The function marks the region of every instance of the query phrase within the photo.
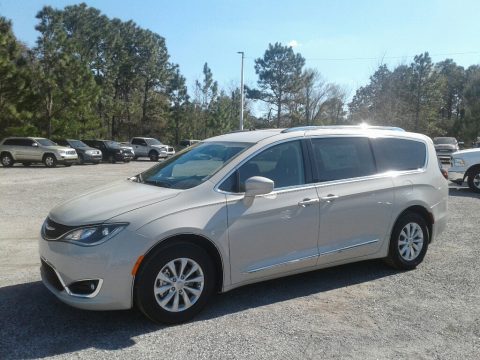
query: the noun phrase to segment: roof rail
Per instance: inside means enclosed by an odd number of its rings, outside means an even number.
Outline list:
[[[382,126],[372,125],[374,126],[366,125],[327,125],[325,126],[309,126],[295,127],[284,129],[281,133],[288,133],[298,131],[305,131],[321,129],[363,129],[379,130],[402,131],[406,131],[399,127],[386,126]]]

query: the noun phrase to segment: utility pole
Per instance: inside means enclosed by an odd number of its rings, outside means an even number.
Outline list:
[[[244,61],[244,53],[245,52],[241,51],[236,53],[241,54],[241,83],[240,87],[241,93],[241,97],[240,116],[240,124],[239,129],[243,131],[244,117],[244,73],[243,69]]]

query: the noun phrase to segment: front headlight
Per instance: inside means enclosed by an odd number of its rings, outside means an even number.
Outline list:
[[[454,158],[453,161],[453,165],[456,166],[465,166],[465,161],[463,159],[459,158]]]
[[[94,150],[87,150],[84,152],[88,155],[93,155],[97,152]]]
[[[67,151],[63,150],[58,150],[58,153],[62,156],[63,156],[67,155]]]
[[[128,224],[124,223],[118,223],[116,224],[104,224],[98,225],[88,226],[81,228],[76,229],[64,235],[60,240],[74,243],[78,245],[87,246],[91,246],[100,244],[108,240],[123,230]]]

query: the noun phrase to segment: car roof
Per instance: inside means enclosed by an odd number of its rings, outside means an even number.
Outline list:
[[[236,142],[257,143],[269,138],[277,138],[281,139],[293,137],[306,136],[320,136],[339,135],[343,136],[348,135],[357,136],[361,135],[371,137],[384,136],[420,139],[425,141],[428,137],[422,134],[406,132],[403,129],[391,127],[380,127],[374,126],[370,127],[352,126],[318,126],[313,127],[302,127],[283,129],[270,129],[234,132],[223,135],[217,136],[204,140],[206,142],[218,142],[222,141],[229,142]]]

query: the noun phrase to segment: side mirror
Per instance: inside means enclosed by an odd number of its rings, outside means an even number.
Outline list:
[[[35,142],[33,142],[32,145],[34,147],[38,147],[38,144]]]
[[[272,192],[274,187],[274,181],[264,177],[258,176],[248,178],[245,182],[245,197],[254,197],[257,195],[262,195],[267,194]]]

